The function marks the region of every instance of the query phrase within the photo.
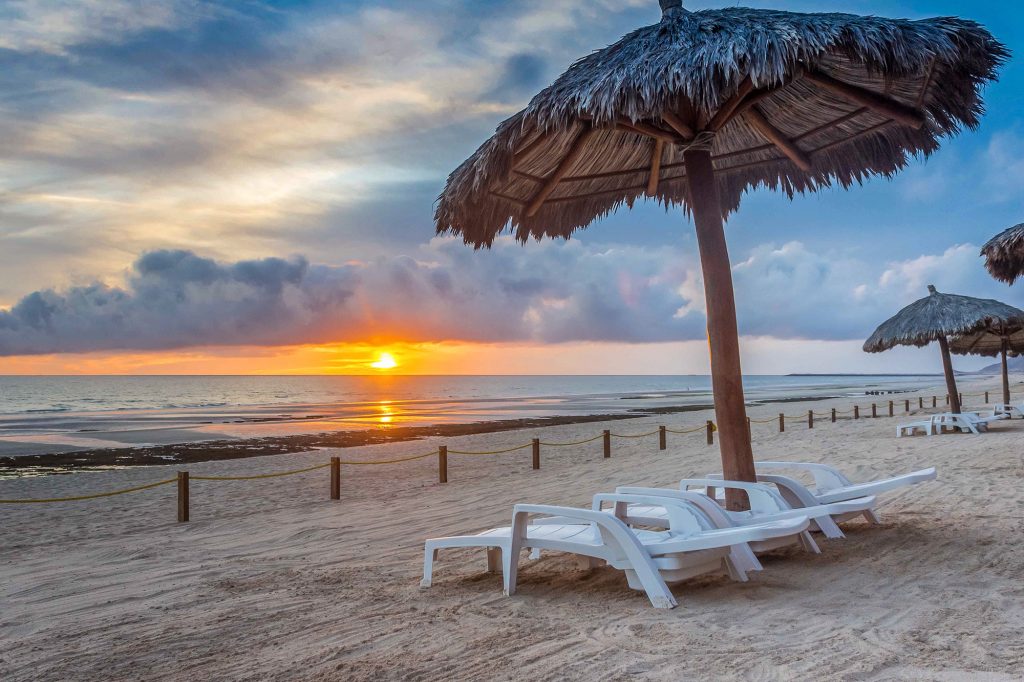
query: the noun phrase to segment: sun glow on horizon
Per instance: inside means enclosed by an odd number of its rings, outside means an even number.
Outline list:
[[[383,370],[394,369],[399,365],[391,353],[381,352],[376,361],[370,364],[370,366],[376,369]]]

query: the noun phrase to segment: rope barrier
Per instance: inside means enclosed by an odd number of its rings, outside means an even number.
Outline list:
[[[583,440],[571,442],[559,443],[555,443],[541,442],[540,445],[545,446],[551,447],[555,447],[579,445],[595,441],[603,438],[603,433],[595,437]]]
[[[390,464],[416,460],[437,455],[437,451],[432,451],[424,454],[403,458],[388,460],[378,460],[358,461],[340,460],[340,464],[346,465],[365,465]]]
[[[287,476],[325,468],[330,466],[330,462],[303,469],[272,473],[243,476],[211,476],[191,475],[189,479],[194,480],[223,481],[250,480],[272,478]]]
[[[77,501],[109,497],[144,490],[149,489],[168,484],[177,482],[177,479],[169,479],[141,486],[102,493],[70,497],[56,498],[24,499],[0,499],[0,504],[19,504],[42,503]]]
[[[527,448],[532,446],[532,443],[528,443],[523,445],[512,447],[507,449],[491,451],[481,451],[477,452],[471,451],[458,451],[449,449],[447,454],[470,455],[492,455],[503,454]]]
[[[640,434],[633,435],[612,433],[609,434],[610,436],[620,438],[640,438],[647,437],[658,434],[661,430],[656,430],[651,432]]]
[[[682,430],[675,430],[666,428],[666,432],[676,434],[685,434],[694,433],[699,431],[703,431],[706,429],[706,425],[702,425],[692,429]],[[717,431],[717,427],[713,430]]]

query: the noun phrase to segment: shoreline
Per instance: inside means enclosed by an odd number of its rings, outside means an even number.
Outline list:
[[[64,474],[79,471],[96,471],[128,467],[140,467],[240,459],[265,456],[295,454],[326,448],[341,449],[415,441],[436,437],[454,437],[557,426],[638,419],[647,417],[715,410],[712,403],[638,408],[623,413],[578,415],[565,415],[412,426],[401,426],[373,429],[327,431],[318,433],[278,436],[239,438],[217,438],[208,440],[150,445],[82,449],[37,454],[0,456],[0,479]],[[843,395],[789,396],[748,402],[748,408],[764,405],[844,399]]]

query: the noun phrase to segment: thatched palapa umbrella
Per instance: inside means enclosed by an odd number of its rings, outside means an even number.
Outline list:
[[[992,276],[1011,285],[1019,276],[1024,275],[1024,222],[1006,230],[989,240],[981,249],[981,254],[986,260],[985,265]]]
[[[746,190],[763,185],[793,194],[838,184],[846,187],[871,175],[893,175],[914,155],[934,152],[941,137],[978,124],[983,105],[979,92],[1009,53],[979,24],[954,17],[912,21],[838,14],[807,14],[734,8],[687,12],[679,0],[661,0],[662,21],[632,32],[614,44],[580,59],[522,110],[498,126],[496,134],[450,175],[435,212],[437,232],[458,234],[475,247],[488,246],[507,227],[520,239],[569,236],[576,230],[645,195],[669,206],[682,205],[694,218],[704,280],[714,398],[724,470],[727,477],[750,481],[755,477],[745,411],[732,280],[723,224]]]
[[[899,345],[910,345],[922,347],[934,341],[939,341],[951,410],[954,414],[962,411],[951,361],[948,338],[967,335],[993,328],[1019,328],[1024,325],[1024,311],[991,299],[982,299],[938,292],[933,285],[928,285],[929,295],[909,305],[879,326],[863,345],[865,352],[881,352]]]
[[[998,323],[992,326],[973,333],[949,339],[949,348],[952,353],[964,355],[971,354],[992,357],[1001,356],[1002,398],[1003,404],[1010,404],[1010,392],[1007,361],[1008,355],[1018,355],[1024,351],[1024,326],[1017,324]],[[1023,320],[1024,311],[1014,308]]]

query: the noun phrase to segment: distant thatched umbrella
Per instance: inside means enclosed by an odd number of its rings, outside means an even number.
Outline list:
[[[986,260],[985,265],[993,277],[1011,284],[1024,273],[1024,222],[1006,230],[989,240],[981,249],[981,254]]]
[[[1007,355],[1018,355],[1024,352],[1024,326],[999,323],[979,331],[949,339],[949,348],[951,353],[964,355],[971,354],[993,357],[1000,356],[1001,360],[1003,404],[1010,404],[1010,395]],[[1015,309],[1024,320],[1024,311]]]
[[[922,347],[934,341],[939,341],[951,408],[954,413],[961,413],[961,408],[950,356],[948,338],[970,334],[995,327],[1018,328],[1024,325],[1024,311],[994,300],[939,293],[933,285],[928,285],[930,295],[907,306],[894,316],[879,326],[864,344],[863,349],[867,352],[881,352],[899,345],[910,345]]]
[[[745,412],[732,281],[723,223],[746,190],[765,185],[791,195],[837,184],[846,187],[871,175],[893,175],[915,154],[927,155],[938,148],[940,138],[977,125],[983,108],[979,92],[1009,53],[979,24],[954,17],[912,21],[838,14],[807,14],[734,8],[688,12],[679,0],[661,0],[662,21],[636,30],[614,44],[580,59],[526,107],[500,125],[494,136],[452,173],[435,209],[437,232],[459,234],[473,246],[487,246],[509,226],[517,238],[564,237],[646,194],[667,206],[680,204],[693,213],[704,278],[713,387],[724,470],[728,477],[751,481],[755,475]]]

